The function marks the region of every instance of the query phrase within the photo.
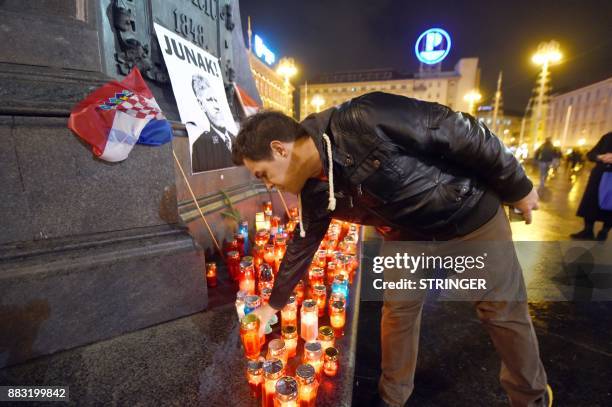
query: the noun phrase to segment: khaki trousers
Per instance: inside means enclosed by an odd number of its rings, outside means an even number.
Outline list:
[[[543,406],[543,397],[546,390],[547,378],[540,357],[537,338],[529,315],[527,301],[474,301],[477,316],[490,336],[501,361],[500,381],[509,398],[511,407]],[[422,299],[412,301],[384,301],[381,320],[382,373],[379,383],[379,391],[382,398],[391,406],[403,406],[410,396],[414,387],[414,377],[417,359],[421,316],[423,304]],[[458,239],[459,241],[482,240],[513,240],[509,222],[501,206],[497,213],[492,219],[475,231]],[[520,277],[522,298],[526,298],[522,271],[514,250],[508,254],[507,261],[512,261]]]

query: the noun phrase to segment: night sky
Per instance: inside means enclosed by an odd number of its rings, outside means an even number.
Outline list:
[[[503,96],[505,108],[523,112],[539,70],[529,59],[540,41],[553,39],[559,41],[565,61],[552,69],[552,91],[570,90],[612,76],[612,1],[522,1],[454,1],[334,0],[323,1],[311,0],[241,0],[240,4],[245,36],[247,16],[251,15],[253,32],[258,33],[278,56],[293,56],[302,71],[293,83],[301,84],[319,74],[345,70],[388,68],[410,72],[418,72],[418,62],[414,53],[414,43],[421,32],[432,27],[441,27],[449,32],[453,42],[450,54],[442,63],[442,70],[451,70],[460,57],[480,57],[482,102],[492,99],[499,70],[504,72]]]

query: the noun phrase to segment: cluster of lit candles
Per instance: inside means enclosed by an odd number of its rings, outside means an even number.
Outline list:
[[[300,280],[286,305],[281,311],[280,338],[269,340],[266,354],[262,359],[262,350],[266,341],[266,334],[273,332],[268,326],[263,337],[259,336],[260,321],[251,311],[268,302],[279,267],[296,224],[297,208],[290,209],[290,220],[282,226],[279,218],[272,215],[271,202],[265,202],[263,213],[256,214],[256,230],[251,256],[246,256],[249,239],[247,230],[239,230],[227,253],[226,262],[229,274],[238,284],[236,309],[240,323],[240,333],[245,355],[248,360],[247,378],[253,397],[260,398],[264,407],[283,406],[315,407],[318,387],[324,375],[328,377],[336,376],[339,368],[339,352],[335,345],[336,338],[343,337],[349,289],[358,266],[357,249],[359,225],[333,220],[312,261],[306,278]],[[303,343],[303,351],[299,356],[298,345]],[[328,317],[329,325],[319,326],[320,321],[325,323]],[[279,321],[276,317],[271,322],[272,326]],[[300,365],[290,372],[290,366]]]

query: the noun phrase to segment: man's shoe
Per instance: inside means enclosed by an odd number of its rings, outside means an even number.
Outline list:
[[[608,231],[601,230],[597,235],[596,238],[597,241],[607,241]]]
[[[582,230],[582,231],[576,233],[570,234],[571,239],[582,240],[593,240],[594,238],[593,232],[591,231]]]

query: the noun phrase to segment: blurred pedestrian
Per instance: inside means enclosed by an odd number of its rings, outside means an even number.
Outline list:
[[[584,230],[570,235],[574,239],[594,239],[594,225],[597,220],[603,222],[603,226],[595,238],[600,241],[606,241],[609,230],[612,226],[612,210],[602,209],[600,199],[601,187],[605,190],[609,191],[612,186],[601,185],[602,178],[606,172],[612,172],[612,131],[602,137],[594,148],[587,153],[587,158],[597,164],[592,170],[581,202],[576,215],[584,218]]]
[[[546,138],[545,142],[537,149],[534,155],[535,160],[538,161],[540,173],[540,178],[539,189],[544,188],[547,176],[550,169],[553,161],[557,155],[554,147],[552,143],[550,138]]]

